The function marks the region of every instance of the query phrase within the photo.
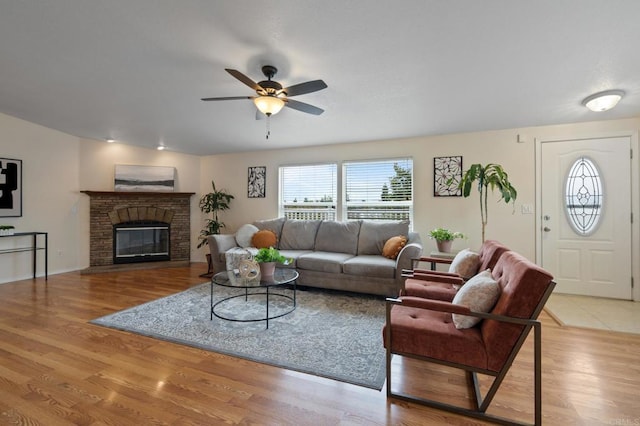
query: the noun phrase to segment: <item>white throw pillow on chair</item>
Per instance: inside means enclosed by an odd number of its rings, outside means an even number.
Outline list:
[[[455,256],[450,266],[449,271],[450,273],[454,273],[466,280],[472,277],[478,273],[478,269],[480,265],[480,258],[479,254],[468,249],[463,249]]]

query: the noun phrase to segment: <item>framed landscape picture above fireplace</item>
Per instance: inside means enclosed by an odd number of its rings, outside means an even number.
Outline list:
[[[114,191],[121,191],[148,192],[173,192],[175,179],[175,167],[153,166],[123,165],[115,165],[115,174]]]

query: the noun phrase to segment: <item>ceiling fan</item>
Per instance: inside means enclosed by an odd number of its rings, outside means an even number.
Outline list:
[[[277,74],[277,68],[270,65],[266,65],[262,67],[262,71],[267,80],[261,81],[257,83],[239,71],[232,69],[224,69],[231,75],[252,89],[256,91],[256,96],[244,96],[224,97],[202,98],[202,101],[213,101],[247,99],[252,99],[258,110],[268,117],[277,113],[285,106],[306,113],[317,115],[323,114],[324,110],[315,106],[302,102],[290,99],[290,97],[306,94],[321,90],[328,87],[323,80],[315,80],[293,85],[285,88],[279,83],[271,79]]]

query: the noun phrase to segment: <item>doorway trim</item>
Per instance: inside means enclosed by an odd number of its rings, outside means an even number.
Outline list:
[[[632,237],[631,242],[631,271],[634,282],[634,286],[632,290],[632,299],[640,302],[640,185],[640,149],[638,135],[638,130],[635,131],[622,131],[600,132],[588,134],[571,134],[564,136],[535,138],[535,246],[536,260],[537,264],[542,264],[542,219],[541,214],[542,196],[541,192],[542,166],[542,144],[549,142],[572,141],[621,137],[629,137],[633,156],[631,160],[631,208],[633,219],[631,226]]]

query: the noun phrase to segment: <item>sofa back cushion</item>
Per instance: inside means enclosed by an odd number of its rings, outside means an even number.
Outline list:
[[[313,250],[314,248],[316,238],[316,234],[322,221],[320,220],[303,220],[287,219],[283,226],[279,241],[279,248],[285,250]]]
[[[395,236],[407,236],[409,231],[409,221],[371,221],[363,220],[360,229],[358,244],[357,254],[360,255],[374,254],[381,255],[385,242]]]
[[[358,238],[361,226],[361,221],[348,221],[344,222],[330,221],[323,221],[320,225],[316,236],[315,247],[315,251],[335,252],[340,253],[357,254]]]

